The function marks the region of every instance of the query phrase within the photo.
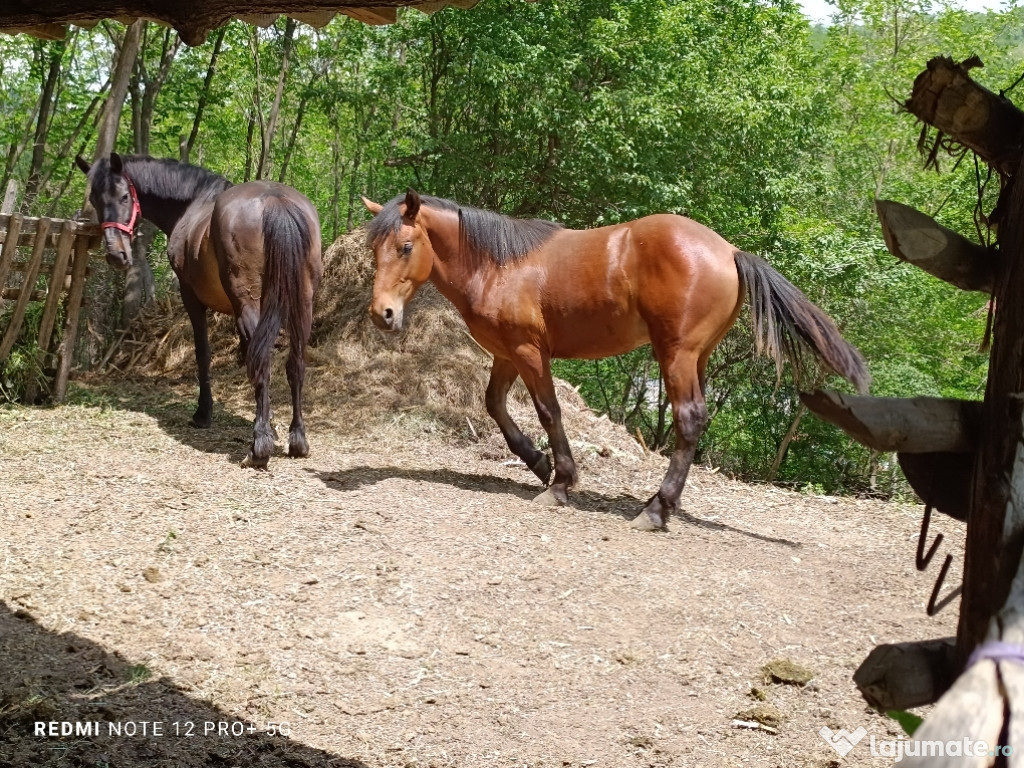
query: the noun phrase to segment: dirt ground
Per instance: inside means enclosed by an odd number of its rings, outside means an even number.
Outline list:
[[[685,513],[662,534],[635,533],[626,524],[661,481],[667,460],[647,454],[620,429],[586,411],[568,386],[560,388],[582,481],[570,508],[550,509],[532,503],[540,485],[511,455],[481,411],[481,353],[444,344],[413,350],[414,337],[360,356],[324,330],[313,351],[307,411],[312,456],[302,461],[275,455],[267,473],[238,468],[251,436],[250,393],[232,359],[230,326],[220,323],[214,427],[203,432],[188,426],[195,394],[190,363],[159,351],[180,329],[134,333],[111,359],[120,369],[75,383],[69,403],[55,408],[0,407],[0,766],[358,766],[366,768],[468,766],[870,766],[890,764],[871,753],[868,737],[840,759],[818,731],[863,728],[877,740],[895,739],[899,726],[865,706],[850,676],[879,643],[943,637],[955,633],[956,604],[929,620],[924,609],[939,564],[920,574],[913,565],[921,508],[871,500],[817,497],[737,482],[707,468],[695,468],[684,495]],[[806,666],[815,677],[805,686],[765,683],[761,667],[779,657]],[[956,562],[947,584],[959,583],[964,526],[942,517],[935,522]],[[454,382],[412,386],[410,376],[430,369],[454,375]],[[446,391],[447,408],[419,408],[423,388]],[[742,726],[754,706],[770,707],[770,729]],[[278,368],[273,398],[286,425],[288,397]],[[520,395],[514,413],[532,435],[540,430]]]

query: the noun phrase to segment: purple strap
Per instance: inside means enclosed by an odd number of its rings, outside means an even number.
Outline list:
[[[977,647],[967,661],[966,668],[969,668],[981,660],[988,659],[996,662],[1001,661],[1015,661],[1024,665],[1024,646],[998,641],[988,641]]]

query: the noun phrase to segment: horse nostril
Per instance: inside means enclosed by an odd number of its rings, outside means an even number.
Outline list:
[[[384,319],[389,325],[393,322],[394,318],[394,311],[390,308],[386,308],[383,313]]]

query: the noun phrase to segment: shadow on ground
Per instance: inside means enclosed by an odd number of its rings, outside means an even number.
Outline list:
[[[398,478],[420,482],[448,484],[458,489],[515,496],[526,501],[532,501],[543,489],[538,482],[524,483],[500,477],[463,473],[446,469],[420,470],[360,466],[340,471],[324,472],[308,467],[305,471],[316,475],[328,488],[338,491],[350,491],[367,486],[371,486],[391,478]],[[588,491],[570,492],[570,505],[577,510],[613,515],[627,521],[633,520],[646,502],[629,494],[607,495]],[[720,532],[728,532],[765,542],[793,548],[803,547],[801,543],[746,530],[715,521],[698,518],[682,510],[668,524],[677,528],[684,524]]]
[[[119,655],[73,633],[56,633],[40,627],[28,612],[0,600],[0,768],[21,768],[25,766],[59,766],[124,768],[228,768],[232,766],[368,768],[365,763],[312,748],[284,735],[268,735],[268,723],[247,720],[193,698],[168,679],[146,679],[146,668],[131,664]],[[35,735],[40,722],[45,729],[70,730],[66,735]],[[224,734],[217,735],[221,723],[225,723]]]
[[[129,412],[143,413],[154,418],[163,432],[178,442],[201,452],[223,455],[227,461],[238,464],[247,453],[252,437],[253,423],[229,411],[215,397],[212,425],[205,430],[192,426],[191,419],[196,407],[196,388],[191,379],[168,380],[161,377],[142,380],[133,379],[117,380],[106,379],[98,383],[80,384],[69,396],[68,403],[92,405]]]

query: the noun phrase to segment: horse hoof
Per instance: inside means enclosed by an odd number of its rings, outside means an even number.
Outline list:
[[[650,515],[646,511],[642,511],[639,515],[630,522],[630,527],[636,530],[649,532],[656,531],[665,530],[665,526],[659,522],[655,522]]]
[[[259,470],[266,470],[269,462],[269,458],[265,458],[259,459],[254,457],[251,452],[241,461],[240,466],[244,468],[253,468]]]
[[[550,460],[546,454],[541,454],[541,456],[535,464],[530,467],[531,471],[542,481],[540,482],[547,484],[552,474],[552,468]]]
[[[201,429],[206,429],[210,427],[212,420],[210,416],[203,416],[197,413],[193,415],[191,422],[192,426]]]
[[[547,506],[566,506],[566,501],[558,498],[550,487],[533,499],[534,502]]]

